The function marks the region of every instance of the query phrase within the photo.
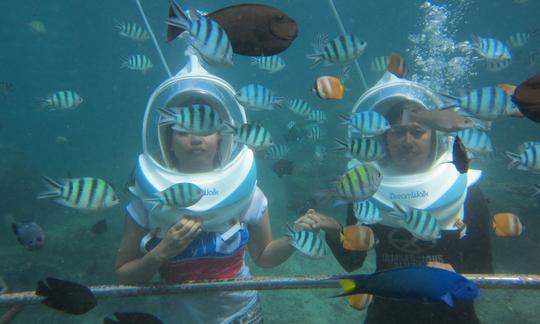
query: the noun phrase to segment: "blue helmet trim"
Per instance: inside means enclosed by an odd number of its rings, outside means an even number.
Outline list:
[[[467,174],[460,174],[452,186],[438,199],[425,209],[436,209],[450,204],[457,200],[463,195],[467,188]]]

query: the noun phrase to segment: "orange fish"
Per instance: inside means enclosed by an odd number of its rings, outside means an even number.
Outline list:
[[[345,88],[341,81],[337,78],[332,76],[321,76],[316,80],[314,85],[313,90],[318,97],[322,99],[335,99],[340,100],[342,99]]]
[[[371,302],[373,298],[373,295],[369,294],[357,294],[353,295],[347,296],[348,302],[350,306],[358,310],[363,310],[367,308]]]
[[[388,59],[388,63],[387,70],[391,73],[400,78],[403,78],[407,76],[408,70],[407,65],[405,61],[399,54],[395,53],[391,53]]]
[[[514,214],[510,213],[499,213],[494,216],[493,221],[493,227],[497,236],[502,237],[519,237],[523,233],[524,229],[519,219],[519,217]]]
[[[370,249],[374,246],[375,242],[375,236],[371,228],[365,226],[351,225],[345,227],[340,235],[340,240],[344,248],[348,250],[357,251],[366,251]]]
[[[516,87],[517,86],[509,84],[503,83],[499,84],[497,86],[505,91],[510,96],[514,94]]]

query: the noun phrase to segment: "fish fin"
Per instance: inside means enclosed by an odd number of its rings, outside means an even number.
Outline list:
[[[347,151],[349,146],[348,143],[337,138],[335,138],[335,142],[336,142],[338,146],[335,149],[334,147],[334,151]]]
[[[292,240],[293,237],[295,232],[296,232],[292,226],[288,223],[286,225],[287,229],[286,234],[285,232],[284,236]]]
[[[166,23],[170,26],[182,28],[182,29],[187,30],[189,27],[191,21],[190,19],[176,1],[170,0],[170,12],[171,14],[171,9],[174,15],[166,19]]]
[[[441,300],[445,303],[451,307],[454,307],[454,302],[452,296],[450,292],[449,292],[441,296]]]
[[[536,199],[540,198],[540,184],[538,183],[537,183],[533,185],[535,191],[531,197],[531,198]]]
[[[221,130],[221,134],[228,135],[236,135],[237,131],[237,128],[232,124],[226,121],[224,121],[223,124],[223,129]]]
[[[201,13],[198,11],[192,8],[189,8],[188,10],[188,14],[191,20],[194,21],[201,19],[203,17]]]
[[[46,176],[42,176],[42,180],[44,181],[47,186],[49,190],[41,193],[36,196],[36,199],[42,199],[58,197],[61,195],[61,189],[62,185],[54,180]]]
[[[39,296],[43,296],[47,297],[50,296],[51,292],[50,288],[41,280],[38,281],[38,286],[36,289],[35,294]]]
[[[507,157],[511,159],[511,161],[508,165],[508,169],[511,169],[517,166],[519,169],[519,167],[521,163],[521,155],[519,155],[519,154],[507,151],[506,154]]]
[[[356,293],[355,291],[356,289],[356,284],[355,280],[351,279],[343,279],[338,281],[343,291],[341,294],[334,296],[335,297],[340,297],[350,295]]]
[[[171,124],[176,122],[175,114],[171,109],[167,108],[158,108],[159,111],[163,118],[159,121],[159,126],[160,126]]]

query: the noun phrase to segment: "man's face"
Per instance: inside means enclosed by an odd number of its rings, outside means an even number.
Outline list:
[[[395,166],[403,173],[412,173],[426,170],[432,162],[430,158],[431,154],[431,147],[433,132],[431,129],[424,127],[417,123],[412,123],[405,125],[399,124],[393,125],[391,129],[387,132],[386,137],[387,145],[390,157]]]

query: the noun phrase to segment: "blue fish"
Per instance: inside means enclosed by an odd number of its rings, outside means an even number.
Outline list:
[[[312,67],[323,63],[327,65],[338,63],[348,63],[357,59],[364,51],[367,45],[365,41],[359,39],[356,35],[350,34],[341,35],[329,41],[324,37],[319,38],[314,45],[315,53],[307,55],[307,58],[313,60]]]
[[[40,249],[45,243],[45,234],[43,230],[37,223],[28,221],[24,221],[19,223],[13,223],[12,226],[13,233],[16,235],[18,242],[30,251]]]
[[[473,300],[479,297],[479,288],[472,282],[466,278],[454,272],[442,269],[422,266],[410,267],[396,268],[382,271],[371,274],[364,274],[349,276],[340,276],[340,284],[343,289],[343,293],[335,297],[366,293],[380,297],[387,298],[416,301],[420,302],[443,303],[453,307],[455,300]]]
[[[476,36],[472,36],[472,42],[471,47],[480,55],[486,59],[494,60],[511,59],[511,54],[509,49],[502,41],[492,38],[484,38]]]

